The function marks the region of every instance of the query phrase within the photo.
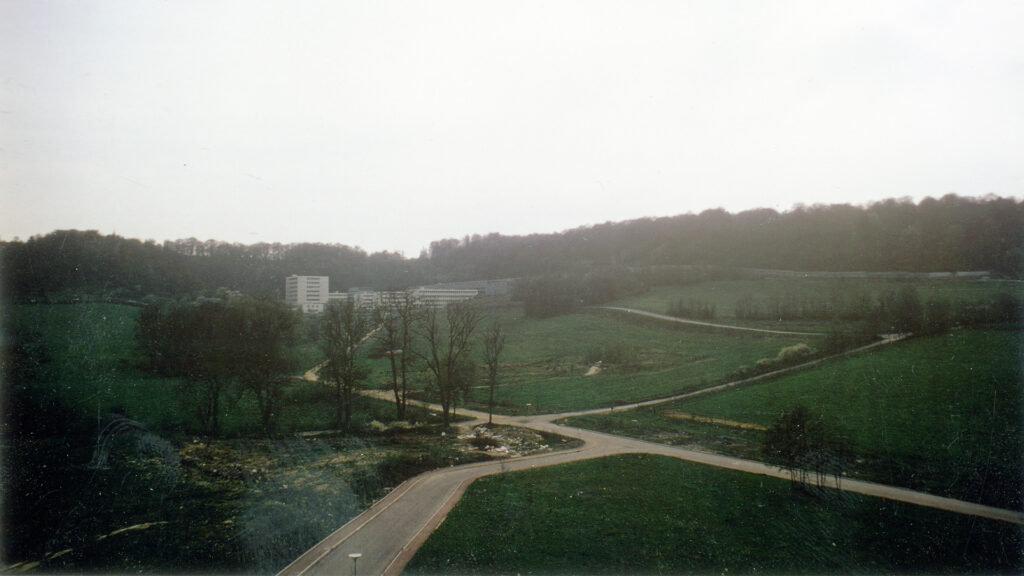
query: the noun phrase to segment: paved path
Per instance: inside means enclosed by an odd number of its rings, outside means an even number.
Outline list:
[[[686,319],[652,312],[636,309],[621,307],[612,307],[606,306],[601,308],[649,317],[672,322],[693,325],[740,331],[744,331],[760,333],[786,335],[813,336],[825,336],[825,334],[820,332],[806,332],[775,330],[736,326],[724,324],[706,322]]]
[[[640,440],[558,425],[554,421],[566,418],[570,414],[550,414],[528,417],[494,416],[495,423],[521,426],[578,438],[584,442],[583,448],[548,454],[446,468],[425,473],[406,481],[363,513],[329,536],[283,570],[280,575],[327,575],[350,574],[352,567],[351,553],[362,554],[358,566],[359,574],[399,574],[418,548],[441,522],[471,482],[479,477],[510,471],[553,465],[616,454],[641,453],[664,455],[702,464],[778,478],[789,479],[789,473],[760,462],[652,443]],[[1024,525],[1024,513],[945,498],[902,488],[843,478],[840,486],[846,491]],[[461,410],[460,414],[485,421],[487,414],[470,410]],[[387,399],[388,392],[369,393]],[[835,486],[835,477],[828,477],[826,483]]]

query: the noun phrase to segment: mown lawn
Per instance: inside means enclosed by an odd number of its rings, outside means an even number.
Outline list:
[[[924,490],[943,495],[1010,508],[1021,508],[1024,481],[1024,400],[1020,387],[1024,379],[1022,336],[1020,331],[957,331],[943,335],[912,340],[866,354],[829,362],[812,370],[795,373],[748,387],[686,400],[652,410],[636,411],[632,417],[622,414],[569,420],[572,425],[655,439],[673,438],[674,443],[687,442],[685,435],[673,437],[673,430],[696,426],[665,416],[665,411],[677,411],[768,426],[783,412],[801,403],[822,416],[850,440],[859,459],[850,472],[873,480]],[[756,433],[722,429],[722,433],[744,436],[747,440],[736,442],[744,455],[756,452]]]
[[[405,570],[410,574],[719,574],[752,573],[791,574],[915,572],[920,573],[1010,572],[1022,568],[1022,532],[1018,526],[849,494],[812,495],[792,491],[788,482],[655,456],[624,455],[484,478],[474,482],[437,531],[430,537]]]

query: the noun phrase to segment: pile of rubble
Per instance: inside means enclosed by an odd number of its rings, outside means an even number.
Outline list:
[[[550,449],[544,437],[539,433],[529,429],[503,425],[494,425],[482,424],[473,428],[472,433],[462,435],[458,437],[467,441],[469,445],[478,450],[495,457],[508,457],[526,455],[546,451]]]

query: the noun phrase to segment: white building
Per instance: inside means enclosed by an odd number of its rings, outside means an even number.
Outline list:
[[[301,308],[305,313],[323,312],[329,299],[329,276],[301,276],[293,275],[286,278],[285,295],[286,303]]]
[[[285,295],[285,302],[301,309],[307,313],[316,313],[323,312],[329,302],[337,301],[344,302],[351,300],[357,308],[366,309],[375,307],[384,302],[398,302],[404,297],[404,292],[381,292],[358,288],[352,288],[346,292],[329,292],[329,278],[325,276],[303,276],[293,275],[286,278]],[[427,287],[418,287],[411,292],[416,303],[421,306],[440,307],[474,298],[479,294],[479,289],[462,289]]]
[[[478,295],[478,290],[474,289],[462,289],[430,288],[422,287],[414,290],[413,295],[417,303],[421,305],[433,307],[444,307],[449,304],[461,302],[474,298]]]

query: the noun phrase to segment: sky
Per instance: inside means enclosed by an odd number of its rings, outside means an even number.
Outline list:
[[[0,0],[0,239],[9,240],[71,228],[157,241],[192,237],[233,242],[331,242],[414,257],[436,239],[488,233],[519,234],[558,232],[584,225],[704,211],[842,203],[861,205],[892,197],[1024,195],[1024,2],[734,1],[445,1]]]

